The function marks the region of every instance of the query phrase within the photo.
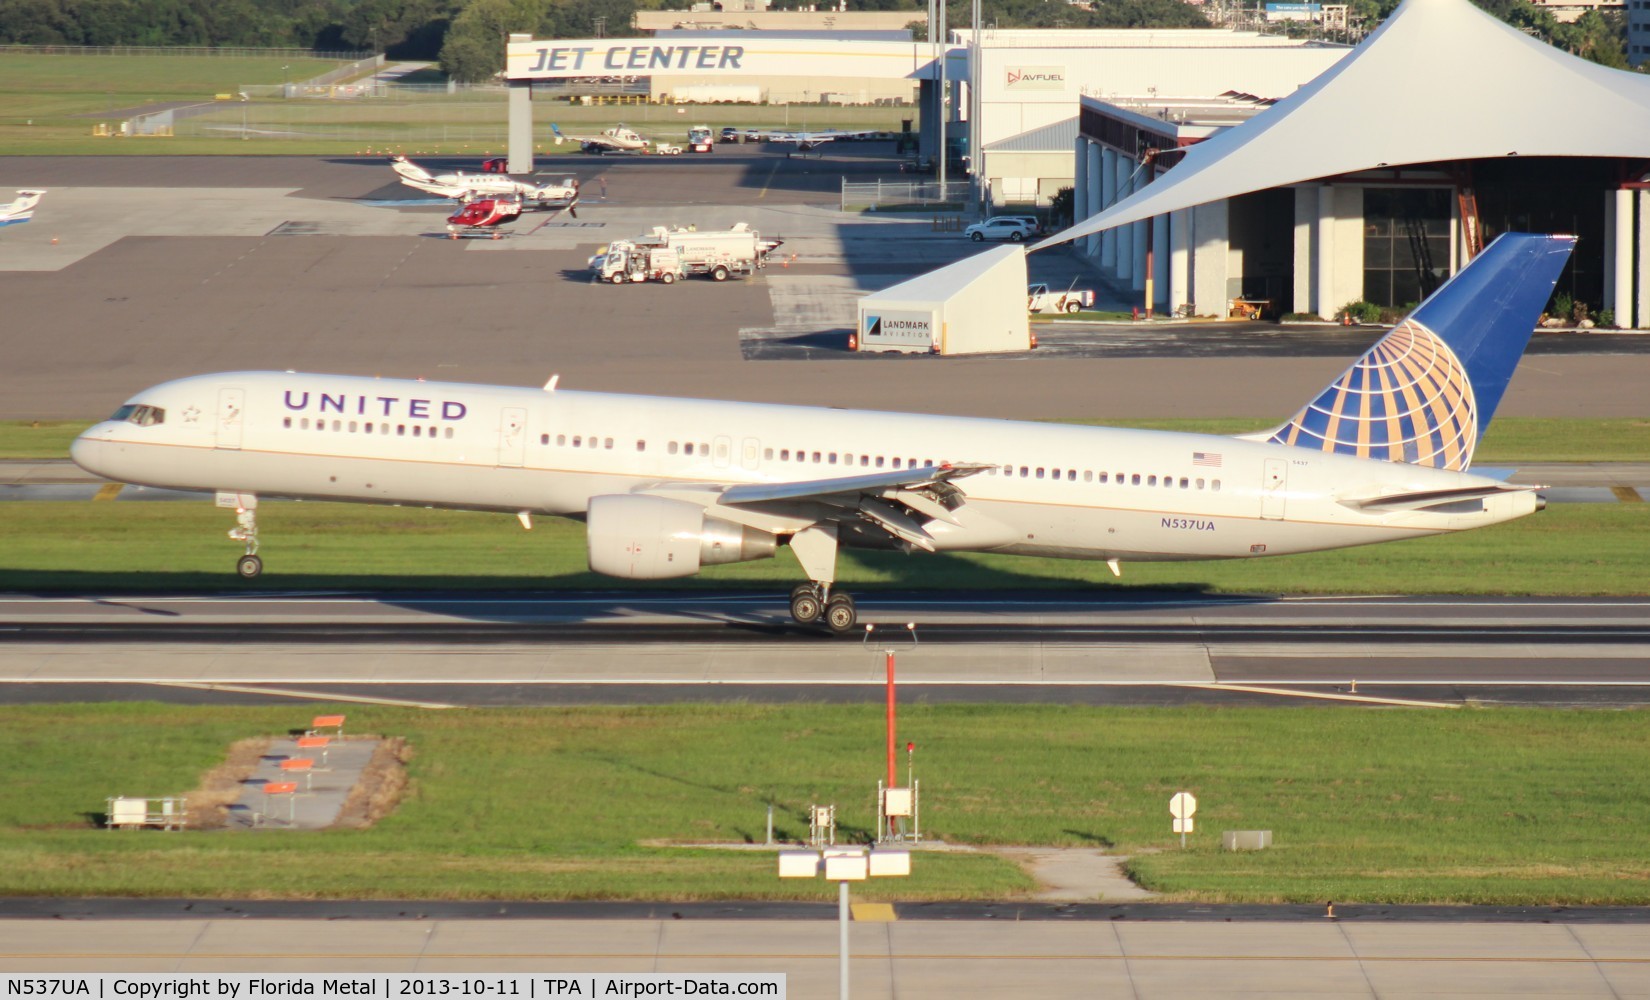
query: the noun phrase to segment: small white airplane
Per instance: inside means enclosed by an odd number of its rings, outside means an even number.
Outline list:
[[[0,207],[0,227],[30,222],[35,208],[47,191],[43,189],[22,189],[17,191],[17,196],[10,204]]]
[[[577,205],[579,186],[576,178],[567,178],[559,184],[552,183],[542,185],[515,180],[504,174],[468,174],[461,171],[448,174],[435,174],[397,154],[389,158],[392,168],[404,184],[425,192],[464,203],[478,199],[502,196],[518,196],[527,207],[542,209],[572,209]]]
[[[598,135],[590,136],[565,135],[555,123],[551,125],[554,142],[558,145],[566,141],[574,141],[580,144],[581,152],[598,154],[610,151],[623,152],[645,152],[651,143],[635,131],[621,123],[615,127],[605,130]]]
[[[412,505],[516,514],[526,528],[537,513],[585,520],[589,568],[620,578],[656,580],[692,576],[703,566],[768,558],[788,545],[808,580],[791,592],[791,616],[842,634],[855,626],[853,598],[833,587],[838,550],[843,546],[921,551],[976,551],[1104,561],[1119,575],[1121,562],[1249,558],[1324,550],[1466,530],[1518,518],[1545,507],[1538,488],[1470,472],[1472,458],[1575,242],[1574,237],[1509,234],[1498,239],[1286,422],[1271,432],[1241,437],[558,390],[556,378],[542,389],[282,372],[236,372],[185,377],[140,392],[71,445],[75,463],[112,481],[218,493],[218,505],[236,508],[243,578],[262,573],[255,509],[259,496]]]
[[[841,140],[850,140],[876,134],[876,130],[837,130],[833,129],[820,132],[771,132],[766,134],[766,141],[793,144],[798,147],[798,151],[807,152],[834,141]]]

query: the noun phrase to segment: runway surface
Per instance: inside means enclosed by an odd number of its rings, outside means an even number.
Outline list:
[[[1220,597],[1176,594],[1083,595],[1009,592],[861,595],[861,617],[880,631],[837,638],[789,623],[783,594],[617,592],[549,595],[266,595],[242,597],[9,597],[0,602],[0,698],[17,701],[146,696],[215,701],[294,697],[380,700],[417,705],[654,702],[688,699],[867,700],[881,696],[884,647],[898,652],[900,686],[916,701],[1078,701],[1130,704],[1304,702],[1347,705],[1497,701],[1552,704],[1640,704],[1650,695],[1650,601],[1633,599],[1357,597],[1334,598]],[[917,623],[914,647],[904,624]]]
[[[1114,912],[1083,919],[1078,908],[995,907],[985,914],[924,917],[919,907],[902,904],[893,908],[859,907],[849,929],[851,995],[860,998],[981,997],[1443,997],[1650,997],[1650,938],[1640,916],[1579,917],[1550,912],[1535,920],[1325,919],[1322,910],[1293,919],[1171,915],[1158,919]],[[717,972],[784,973],[790,1000],[837,996],[838,940],[830,906],[759,907],[748,913],[706,915],[703,907],[660,905],[630,916],[617,907],[610,918],[469,919],[412,903],[384,918],[372,904],[342,904],[343,915],[325,916],[326,903],[297,918],[247,919],[247,908],[204,903],[195,911],[128,918],[0,919],[0,970],[7,972],[236,972],[490,972]]]
[[[34,221],[0,240],[0,300],[7,302],[8,358],[0,377],[0,419],[96,418],[146,386],[189,374],[240,369],[304,370],[536,386],[555,373],[567,388],[1011,417],[1283,416],[1328,384],[1358,352],[1334,332],[1241,334],[1240,356],[1211,356],[1228,333],[1188,333],[1153,347],[1150,335],[1113,328],[1093,334],[1094,349],[1151,356],[1073,357],[1057,352],[1008,357],[747,361],[750,330],[785,341],[840,326],[847,293],[877,287],[979,248],[916,215],[885,219],[835,211],[840,177],[893,176],[892,159],[866,144],[806,160],[763,148],[707,157],[557,158],[540,165],[546,177],[572,173],[607,190],[581,205],[579,216],[503,242],[439,240],[444,207],[382,208],[367,204],[401,192],[378,157],[0,157],[0,183],[53,189]],[[590,285],[585,261],[602,242],[659,225],[722,224],[744,218],[804,253],[801,262],[740,282],[611,287]],[[1560,342],[1598,353],[1544,353],[1522,364],[1500,412],[1528,416],[1642,416],[1642,386],[1650,375],[1649,340],[1601,336]],[[1063,250],[1033,256],[1035,277],[1085,273]]]

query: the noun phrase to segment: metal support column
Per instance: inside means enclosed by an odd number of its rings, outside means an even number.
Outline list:
[[[1117,200],[1118,170],[1119,155],[1114,149],[1100,147],[1097,143],[1092,149],[1099,151],[1100,169],[1091,173],[1091,181],[1097,194],[1097,211],[1104,210]],[[1102,267],[1110,270],[1114,278],[1118,273],[1118,231],[1114,228],[1110,228],[1095,236],[1099,247],[1099,261]]]
[[[1076,224],[1086,219],[1091,212],[1089,206],[1089,162],[1087,149],[1089,142],[1080,136],[1074,143],[1074,174],[1072,208],[1072,223]],[[1085,247],[1079,246],[1079,252],[1086,252]],[[1086,238],[1081,243],[1087,244]]]
[[[1630,305],[1636,302],[1633,267],[1633,238],[1635,231],[1633,214],[1635,192],[1631,190],[1618,190],[1613,192],[1614,230],[1614,255],[1611,282],[1613,293],[1613,307],[1617,315],[1617,322],[1625,324],[1629,319],[1624,315]],[[1611,299],[1611,295],[1607,293],[1606,298]]]
[[[531,95],[531,80],[510,80],[508,86],[508,169],[511,174],[531,174],[534,169],[533,126]]]
[[[1120,276],[1128,279],[1132,291],[1143,293],[1145,289],[1146,275],[1148,232],[1149,221],[1143,220],[1130,224],[1127,228],[1130,238],[1128,273]],[[1130,187],[1131,193],[1141,191],[1146,186],[1150,165],[1144,166],[1124,158],[1120,163],[1120,170],[1125,168],[1133,171],[1133,181]],[[1124,255],[1120,246],[1120,258]]]
[[[1628,316],[1625,309],[1617,309],[1617,323],[1639,329],[1650,328],[1650,190],[1640,190],[1636,192],[1637,210],[1636,242],[1637,250],[1637,279],[1635,283],[1634,305],[1633,314]]]
[[[1191,300],[1189,292],[1191,268],[1190,240],[1191,210],[1181,209],[1169,215],[1169,260],[1167,312],[1176,316],[1182,307],[1190,304]]]
[[[1319,316],[1328,319],[1333,317],[1333,312],[1339,306],[1334,301],[1335,247],[1335,189],[1331,184],[1321,184],[1318,191],[1318,208],[1314,246],[1316,285],[1313,306]]]

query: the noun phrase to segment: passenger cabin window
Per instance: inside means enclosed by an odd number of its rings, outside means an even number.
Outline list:
[[[672,441],[667,443],[667,454],[674,455],[678,453],[678,442]]]

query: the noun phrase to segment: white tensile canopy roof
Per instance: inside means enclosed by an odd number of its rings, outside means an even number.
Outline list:
[[[1392,16],[1343,60],[1265,112],[1189,148],[1182,160],[1145,188],[1035,245],[1038,249],[1166,213],[1239,195],[1378,167],[1507,156],[1650,157],[1650,77],[1597,65],[1538,41],[1484,13],[1467,0],[1405,0]]]

